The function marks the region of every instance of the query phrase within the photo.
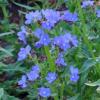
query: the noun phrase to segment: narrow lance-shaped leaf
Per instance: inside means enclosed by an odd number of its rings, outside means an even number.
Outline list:
[[[86,85],[91,86],[100,86],[100,79],[95,82],[91,83],[85,83]]]
[[[80,73],[82,73],[88,70],[92,67],[97,63],[94,59],[87,59],[89,60],[85,61],[81,69],[80,68]]]
[[[0,88],[0,100],[1,100],[4,94],[4,89],[2,88]]]

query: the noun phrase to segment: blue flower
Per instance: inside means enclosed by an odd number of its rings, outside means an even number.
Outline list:
[[[57,74],[54,72],[49,72],[46,77],[46,81],[47,79],[48,83],[51,83],[55,81],[57,77]]]
[[[46,20],[55,24],[56,23],[60,20],[60,12],[58,11],[56,11],[52,9],[45,9],[47,10],[42,10],[42,13]]]
[[[35,43],[35,47],[40,48],[42,46],[46,46],[50,43],[50,39],[48,34],[44,33],[45,32],[41,29],[40,28],[36,29],[33,33],[39,40],[39,41]]]
[[[46,20],[42,22],[42,26],[44,29],[48,29],[49,30],[54,27],[55,24],[59,21],[61,17],[60,16],[60,12],[55,10],[49,9],[45,9],[47,10],[42,10],[42,13],[45,19]]]
[[[70,45],[68,40],[67,37],[66,38],[64,34],[63,36],[59,37],[61,38],[61,42],[59,46],[61,49],[65,51],[70,48]]]
[[[62,16],[61,15],[62,20],[71,21],[72,22],[76,22],[78,20],[78,16],[76,12],[72,13],[68,10],[67,11],[66,10]]]
[[[82,8],[85,8],[89,6],[93,6],[94,5],[94,1],[92,0],[87,0],[86,2],[86,0],[82,2]]]
[[[48,34],[43,34],[40,39],[40,43],[45,46],[46,46],[50,43],[50,39]]]
[[[48,46],[50,43],[50,39],[48,34],[44,33],[43,36],[42,34],[39,41],[35,43],[35,47],[41,48],[39,47],[43,46]]]
[[[54,27],[54,23],[47,21],[43,21],[42,24],[42,26],[44,29],[51,30],[52,27]]]
[[[59,46],[61,45],[61,36],[56,36],[53,40],[53,44]]]
[[[36,71],[29,71],[31,72],[27,73],[28,80],[30,81],[34,81],[39,77],[39,73]]]
[[[98,18],[100,18],[100,10],[97,10],[96,13]]]
[[[51,91],[50,88],[41,87],[40,89],[39,87],[39,95],[42,97],[49,97],[51,95]]]
[[[28,44],[25,48],[20,48],[20,50],[18,54],[18,61],[20,61],[26,59],[29,54],[30,54],[31,48]]]
[[[70,80],[73,82],[77,82],[79,78],[79,72],[78,68],[74,68],[73,66],[70,66]]]
[[[42,29],[38,28],[33,32],[32,32],[34,36],[40,39],[42,37],[40,36],[44,34],[44,31]]]
[[[70,33],[66,33],[64,36],[66,39],[65,39],[66,43],[69,43],[71,46],[77,47],[78,46],[78,40],[77,40],[77,37],[75,35],[71,35]],[[67,40],[66,40],[67,39]],[[71,43],[71,44],[70,43]]]
[[[21,79],[21,80],[18,81],[18,85],[22,88],[26,88],[27,86],[26,81],[27,83],[27,79],[25,75],[23,75]]]
[[[63,50],[66,51],[67,49],[68,48],[69,48],[68,42],[66,45],[65,40],[63,35],[60,36],[58,36],[54,38],[53,43],[53,44],[57,46]],[[66,38],[66,40],[67,40],[67,39]]]
[[[39,73],[40,71],[40,69],[38,65],[34,65],[36,66],[32,66],[32,71]]]
[[[69,34],[71,33],[66,33],[66,34],[58,36],[53,39],[53,44],[58,46],[60,48],[65,51],[73,46],[76,47],[78,46],[78,41],[76,36]]]
[[[60,53],[58,56],[58,57],[55,62],[57,66],[66,66],[68,64],[66,64],[62,54]]]
[[[37,21],[42,19],[42,15],[41,14],[38,10],[34,12],[28,12],[30,13],[26,14],[25,18],[26,18],[25,24],[31,24],[33,22],[37,22]]]
[[[36,66],[32,66],[32,68],[30,72],[28,73],[27,74],[28,80],[31,81],[35,81],[39,76],[40,69],[38,65],[34,65]]]
[[[41,42],[39,41],[35,43],[35,47],[37,48],[41,48],[42,46]]]
[[[19,31],[17,35],[19,40],[23,41],[25,45],[26,43],[26,34],[27,32],[25,26],[22,26],[21,29],[20,33]]]

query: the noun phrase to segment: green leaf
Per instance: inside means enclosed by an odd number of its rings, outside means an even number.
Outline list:
[[[85,61],[81,69],[80,68],[80,73],[82,73],[88,70],[92,67],[97,63],[94,59],[89,59]]]
[[[13,56],[13,54],[7,50],[1,47],[0,46],[0,51],[1,51],[9,55],[9,56]]]
[[[13,96],[7,95],[7,100],[19,100],[19,99]]]
[[[97,93],[99,93],[100,95],[100,86],[96,89]]]
[[[12,72],[16,72],[17,71],[25,73],[26,71],[25,67],[21,67],[21,64],[23,63],[18,63],[20,62],[13,64],[9,64],[8,66],[4,67],[0,67],[0,71]]]
[[[8,4],[8,0],[0,0],[0,5],[1,7],[7,5]]]
[[[90,83],[85,83],[86,85],[91,86],[100,86],[100,79],[95,82],[91,83],[89,82]]]
[[[0,100],[1,100],[4,95],[4,89],[2,88],[0,88]]]
[[[6,67],[7,65],[1,62],[0,63],[0,67]]]
[[[7,35],[14,34],[14,31],[12,31],[10,32],[0,33],[0,37],[6,36]]]
[[[6,93],[7,94],[4,94],[2,99],[0,99],[1,100],[19,100],[19,99],[13,96],[10,96],[10,95]]]
[[[67,99],[68,100],[79,100],[79,94],[76,95],[72,97]]]
[[[11,1],[16,5],[22,7],[28,10],[32,10],[36,9],[36,8],[25,5],[18,3],[14,1]]]

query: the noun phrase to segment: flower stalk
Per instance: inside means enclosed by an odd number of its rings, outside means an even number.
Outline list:
[[[53,71],[51,72],[55,71],[55,64],[53,58],[52,58],[50,53],[49,48],[48,46],[44,46],[45,52],[50,66],[50,71]]]

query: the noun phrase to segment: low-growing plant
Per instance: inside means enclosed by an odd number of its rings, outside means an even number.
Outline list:
[[[93,60],[94,63],[96,59],[93,52],[91,42],[88,38],[89,38],[89,32],[87,28],[88,27],[85,21],[87,20],[88,22],[87,16],[83,16],[85,12],[81,9],[88,9],[88,6],[92,6],[94,5],[94,1],[84,1],[81,6],[79,1],[75,1],[78,8],[72,12],[68,9],[60,11],[59,10],[51,9],[45,9],[33,11],[30,12],[25,15],[25,24],[21,27],[21,31],[19,32],[18,33],[18,37],[21,42],[22,40],[22,43],[24,47],[21,47],[19,52],[18,55],[18,61],[20,61],[24,60],[28,63],[30,63],[31,67],[29,71],[23,74],[21,80],[18,81],[18,85],[22,88],[27,88],[31,90],[33,89],[34,90],[33,94],[35,94],[34,97],[38,99],[41,97],[44,99],[50,97],[55,100],[63,100],[64,98],[68,99],[69,95],[74,96],[75,94],[77,99],[84,93],[80,94],[79,91],[83,92],[82,89],[83,89],[84,79],[88,74],[88,73],[80,78],[80,76],[89,69],[87,68],[84,69],[84,66],[91,67],[91,65],[87,66],[88,65],[81,66],[82,62],[80,63],[79,64],[80,60],[78,53],[80,53],[80,52],[82,48],[86,48],[88,53],[87,57],[88,56],[92,58],[88,58],[89,61]],[[42,58],[39,62],[39,58],[41,55],[45,56],[45,57],[44,61]],[[97,17],[99,17],[99,12],[98,10],[95,12],[97,13]],[[34,56],[32,55],[32,51],[34,51]],[[96,17],[96,14],[93,16]],[[83,60],[85,59],[82,56]],[[88,60],[87,63],[89,63]]]
[[[0,83],[1,86],[0,91],[1,92],[0,99],[2,98],[5,100],[7,100],[7,98],[15,100],[21,100],[17,98],[23,98],[26,100],[99,100],[100,98],[100,45],[99,47],[100,39],[100,29],[99,31],[100,25],[99,26],[100,18],[100,11],[98,6],[96,5],[97,1],[91,0],[53,0],[39,0],[40,6],[36,3],[34,4],[38,6],[32,7],[20,4],[14,1],[11,1],[15,4],[21,7],[30,10],[34,11],[23,12],[19,11],[23,14],[25,14],[25,18],[20,30],[17,34],[18,39],[14,45],[14,49],[7,47],[7,50],[0,47],[0,54],[3,56],[7,55],[11,56],[15,56],[17,53],[17,58],[15,57],[16,61],[12,64],[7,65],[2,63],[0,64],[4,67],[0,69],[3,74],[8,74],[8,79],[4,83]],[[13,50],[14,55],[11,54]],[[6,94],[5,98],[2,97]],[[11,87],[7,87],[8,84]],[[12,95],[11,97],[8,95]],[[2,72],[7,72],[5,73]]]

